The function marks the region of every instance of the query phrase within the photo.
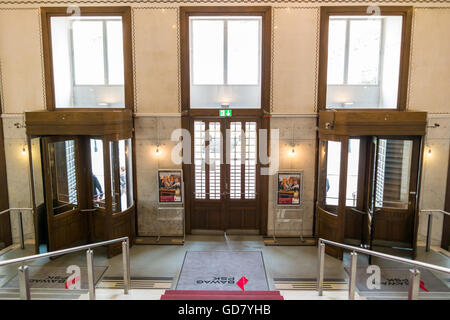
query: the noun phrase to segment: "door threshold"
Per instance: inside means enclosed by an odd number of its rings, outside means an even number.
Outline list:
[[[192,229],[191,232],[192,235],[224,235],[225,233],[225,231],[223,230],[217,230],[199,229]]]

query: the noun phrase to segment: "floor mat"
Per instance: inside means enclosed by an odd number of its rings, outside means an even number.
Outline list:
[[[380,289],[373,288],[369,288],[367,284],[375,283],[374,280],[376,276],[373,271],[369,272],[368,273],[367,268],[357,268],[356,283],[357,289],[361,292],[408,292],[410,275],[409,268],[380,268]],[[422,292],[450,292],[450,288],[430,271],[419,268],[421,284],[419,291]],[[348,273],[348,266],[344,268]]]
[[[269,290],[263,259],[261,251],[188,251],[186,253],[176,288],[178,290],[223,290],[232,291],[239,290],[239,284],[244,284],[245,291],[256,291]]]
[[[30,288],[51,288],[66,289],[66,281],[73,272],[67,272],[67,268],[63,267],[30,266],[28,266],[29,270],[29,278]],[[80,273],[81,289],[88,289],[88,282],[87,267],[80,267]],[[94,282],[97,283],[105,272],[108,267],[102,266],[94,267]],[[18,274],[3,286],[3,288],[19,288]]]

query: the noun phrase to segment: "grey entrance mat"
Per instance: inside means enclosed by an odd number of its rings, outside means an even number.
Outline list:
[[[66,289],[66,281],[73,272],[68,273],[66,267],[57,267],[35,266],[28,266],[29,270],[29,278],[30,288],[51,288]],[[80,273],[81,289],[88,289],[88,280],[87,267],[80,267]],[[102,266],[100,267],[94,267],[94,282],[97,283],[101,278],[107,269],[109,267]],[[3,286],[3,288],[19,288],[18,274]]]
[[[245,285],[245,291],[258,291],[269,290],[263,259],[261,251],[188,251],[185,256],[181,272],[180,273],[176,289],[181,290],[223,290],[230,291],[241,290],[236,283],[244,276],[248,281]]]
[[[385,268],[381,267],[380,284],[380,289],[370,289],[367,285],[368,279],[370,284],[374,277],[373,272],[368,273],[366,267],[357,268],[356,283],[357,289],[361,292],[373,292],[371,293],[380,292],[408,292],[410,272],[408,268]],[[421,284],[424,289],[420,288],[419,292],[427,292],[426,289],[430,292],[450,292],[450,288],[430,271],[419,268]],[[345,269],[348,273],[349,268],[345,266]]]

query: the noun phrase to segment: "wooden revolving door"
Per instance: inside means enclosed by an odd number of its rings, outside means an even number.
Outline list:
[[[320,112],[319,129],[318,198],[316,209],[317,215],[316,231],[319,237],[339,242],[362,246],[371,249],[375,246],[397,247],[409,250],[415,255],[418,220],[418,203],[422,146],[422,137],[425,133],[426,125],[426,114],[414,112],[357,112],[345,111],[333,112]],[[342,259],[342,250],[331,246],[327,253]]]
[[[29,143],[33,197],[34,217],[36,240],[36,252],[52,251],[82,244],[128,236],[133,244],[135,233],[135,201],[131,112],[127,110],[113,113],[99,112],[31,112],[26,114],[27,131]],[[121,252],[120,244],[108,246],[108,257]]]

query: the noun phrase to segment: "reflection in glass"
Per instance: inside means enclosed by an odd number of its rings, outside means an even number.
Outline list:
[[[49,152],[49,161],[53,202],[54,215],[74,209],[78,203],[77,196],[77,182],[75,162],[75,140],[72,140],[50,143],[48,144]]]
[[[100,207],[105,208],[105,195],[104,191],[105,189],[103,149],[103,141],[100,139],[90,139],[91,159],[91,163],[93,186],[93,203],[94,207]]]
[[[327,108],[396,108],[400,65],[400,57],[402,34],[402,16],[396,16],[331,16],[329,22],[327,88],[327,99],[326,104]]]
[[[131,139],[123,140],[110,142],[111,166],[111,180],[112,202],[112,209],[113,213],[121,212],[131,207],[133,204],[132,164],[131,159]]]
[[[44,188],[43,179],[41,151],[41,147],[40,138],[31,138],[31,143],[32,167],[32,168],[35,199],[35,204],[36,208],[44,204],[45,200],[44,195]]]
[[[341,149],[341,142],[332,141],[328,141],[327,148],[327,162],[326,166],[327,170],[326,179],[326,205],[330,205],[337,206],[339,201],[339,193],[340,171]]]
[[[349,139],[348,161],[347,174],[347,181],[346,202],[346,206],[350,206],[354,207],[357,205],[358,187],[358,173],[359,167],[360,145],[360,139]]]
[[[377,170],[375,194],[375,201],[376,207],[386,207],[408,209],[411,161],[413,141],[408,140],[379,139],[377,159]]]

